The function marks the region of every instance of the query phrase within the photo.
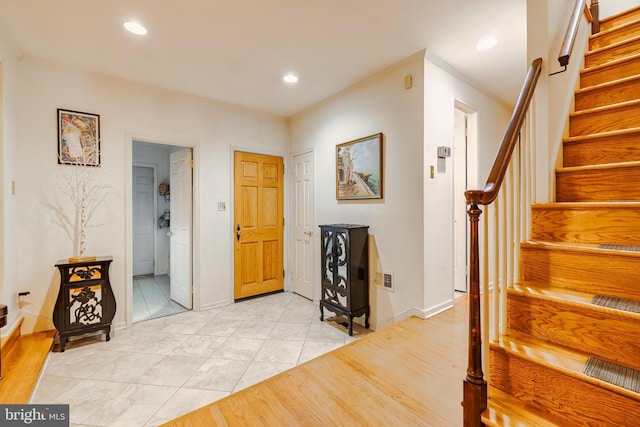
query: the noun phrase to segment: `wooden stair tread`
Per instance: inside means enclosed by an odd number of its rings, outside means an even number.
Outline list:
[[[549,365],[552,369],[576,375],[580,372],[587,361],[589,356],[584,353],[564,347],[552,344],[548,342],[517,331],[508,331],[507,335],[503,335],[498,342],[492,344],[511,352],[520,354],[521,356],[539,363]]]
[[[614,27],[602,30],[596,34],[591,34],[588,39],[591,40],[605,37],[610,34],[615,32],[627,29],[632,26],[640,23],[640,19],[633,19],[626,22],[620,24]],[[626,14],[627,12],[623,13]]]
[[[634,75],[626,77],[609,81],[606,82],[585,87],[575,90],[575,95],[584,94],[588,94],[595,91],[626,83],[637,81],[640,81],[640,75]]]
[[[11,349],[6,358],[2,360],[2,367],[4,379],[0,382],[0,401],[4,404],[27,404],[39,378],[41,370],[52,347],[56,331],[51,330],[25,335],[21,335]]]
[[[624,317],[640,322],[640,314],[632,312],[610,308],[594,304],[591,302],[595,294],[589,293],[550,286],[542,288],[537,286],[535,283],[531,284],[525,283],[518,283],[507,289],[508,293],[516,293],[522,295],[528,295],[547,300],[561,301],[570,305],[574,305],[583,307],[587,306],[597,312],[607,315],[612,313]]]
[[[604,170],[622,168],[631,168],[640,167],[640,161],[634,161],[630,162],[625,162],[602,164],[581,166],[563,167],[557,169],[556,172],[559,173],[567,173],[581,171],[589,171]],[[620,201],[623,203],[627,203],[627,201]],[[630,203],[634,203],[631,200]]]
[[[589,36],[589,47],[595,44],[606,43],[611,43],[611,41],[607,42],[607,37],[615,37],[616,35],[619,37],[625,37],[634,30],[638,31],[637,30],[640,23],[640,19],[631,19],[614,27],[602,30],[598,33]],[[606,44],[599,47],[603,47],[607,45]]]
[[[581,135],[570,137],[564,138],[563,141],[566,144],[576,143],[581,142],[586,140],[590,140],[609,137],[624,136],[636,133],[640,134],[640,126],[635,128],[630,128],[612,131],[591,134]]]
[[[619,65],[626,62],[631,62],[637,59],[640,59],[640,53],[637,54],[629,55],[614,59],[605,63],[583,68],[580,72],[581,75],[601,71],[604,69],[610,68],[614,66]]]
[[[640,394],[588,376],[581,372],[590,356],[586,353],[558,345],[515,331],[509,331],[507,335],[502,336],[499,341],[491,344],[508,352],[516,354],[520,357],[542,365],[551,370],[559,372],[578,379],[585,382],[631,398],[640,402]]]
[[[613,208],[620,209],[640,209],[640,202],[634,201],[611,201],[607,202],[561,202],[539,203],[533,204],[531,208],[558,209],[566,210],[569,209],[609,209]]]
[[[640,74],[640,54],[636,53],[628,53],[617,58],[613,58],[602,63],[588,64],[580,71],[579,83],[580,87],[585,87],[603,83],[609,80],[622,78],[634,75]]]
[[[534,241],[540,241],[583,244],[600,244],[617,245],[623,250],[635,246],[640,246],[640,202],[605,202],[601,204],[594,202],[559,202],[551,204],[536,204],[531,206],[531,217],[532,221],[530,239]]]
[[[521,247],[525,248],[540,249],[558,249],[567,252],[574,252],[580,254],[596,254],[604,252],[614,254],[620,254],[624,256],[640,257],[640,253],[620,250],[607,249],[599,248],[597,244],[577,243],[565,243],[541,241],[527,241],[520,244]]]
[[[594,294],[578,291],[569,291],[547,286],[538,287],[532,284],[511,286],[507,291],[507,320],[509,331],[518,331],[557,345],[568,347],[598,358],[634,369],[640,369],[640,343],[637,338],[640,333],[640,314],[636,311],[628,311],[592,303]],[[640,299],[635,301],[626,298],[623,303],[632,310],[637,309]],[[594,289],[588,292],[601,293]]]
[[[640,36],[636,36],[631,38],[614,43],[598,48],[590,50],[585,53],[585,57],[596,55],[603,52],[617,48],[626,44],[632,44],[640,42]]]
[[[605,112],[618,109],[640,106],[640,99],[634,100],[612,104],[594,108],[577,111],[570,113],[570,118],[580,117],[586,115]],[[625,129],[630,129],[629,127]]]
[[[605,31],[616,26],[623,25],[627,18],[628,19],[635,20],[634,15],[640,15],[640,6],[636,6],[627,10],[617,13],[601,20],[600,24],[601,30]]]
[[[617,255],[634,258],[635,257],[640,257],[640,252],[630,251],[619,249],[600,248],[598,244],[578,242],[558,242],[539,240],[536,241],[522,242],[520,247],[536,249],[534,248],[541,248],[561,250],[565,252],[572,252],[585,255],[590,254],[598,254]]]
[[[482,421],[486,426],[495,427],[505,426],[516,427],[554,427],[563,425],[563,420],[555,420],[553,416],[549,414],[543,413],[531,405],[525,403],[494,387],[488,386],[488,407],[482,417]]]
[[[575,111],[581,111],[604,107],[640,99],[640,73],[626,76],[612,76],[604,82],[586,82],[583,88],[575,90],[574,97],[574,107]]]
[[[594,66],[608,63],[622,57],[633,55],[637,53],[640,42],[640,35],[639,35],[608,44],[605,46],[592,49],[585,53],[584,58],[585,67],[592,67]]]

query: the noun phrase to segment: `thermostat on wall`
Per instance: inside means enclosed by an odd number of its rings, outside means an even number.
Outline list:
[[[437,154],[438,158],[447,158],[451,156],[451,149],[450,147],[440,146],[437,149]]]

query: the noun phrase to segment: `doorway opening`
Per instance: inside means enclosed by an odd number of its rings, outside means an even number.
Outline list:
[[[192,309],[192,263],[191,232],[193,204],[191,148],[139,141],[134,139],[132,145],[132,265],[132,321],[137,322],[175,314]]]
[[[467,207],[464,192],[475,186],[470,159],[472,157],[471,152],[475,146],[477,113],[463,103],[456,101],[454,111],[454,140],[452,153],[453,161],[453,185],[454,189],[453,208],[453,215],[454,253],[453,258],[454,276],[453,285],[455,293],[466,293],[468,289],[468,273],[469,255],[468,251],[469,223],[467,216]]]

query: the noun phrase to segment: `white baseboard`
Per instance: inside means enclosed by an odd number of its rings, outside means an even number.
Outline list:
[[[128,328],[125,321],[120,321],[122,322],[112,323],[112,331],[120,330]]]
[[[378,321],[377,325],[377,329],[381,329],[406,319],[413,316],[417,317],[423,320],[436,315],[454,306],[454,302],[452,299],[426,309],[414,307],[397,314],[392,318],[384,321]]]
[[[22,324],[24,320],[24,316],[22,314],[20,309],[12,314],[10,313],[7,320],[7,325],[6,325],[0,329],[1,336],[8,336],[12,333],[14,329],[18,328]]]
[[[226,306],[231,304],[232,302],[231,300],[227,299],[223,300],[222,300],[211,303],[206,304],[202,304],[200,307],[200,311],[203,311],[212,309]]]

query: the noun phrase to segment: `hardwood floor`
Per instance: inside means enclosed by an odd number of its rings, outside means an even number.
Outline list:
[[[163,425],[175,427],[263,425],[276,426],[320,426],[329,425],[370,426],[462,426],[462,383],[466,373],[467,351],[467,297],[457,298],[454,308],[426,320],[413,317],[364,337],[352,343],[176,419]]]

